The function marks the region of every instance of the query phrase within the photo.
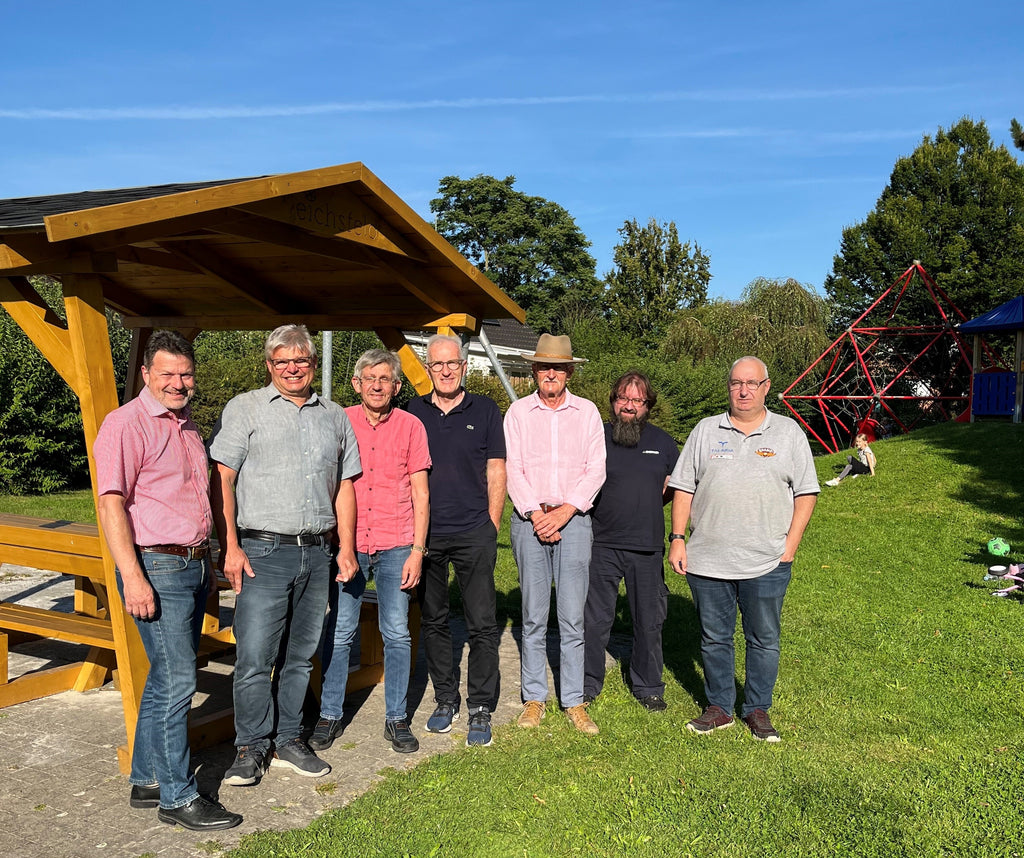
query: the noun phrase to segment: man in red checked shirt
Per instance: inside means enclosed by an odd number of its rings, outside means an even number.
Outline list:
[[[106,416],[95,443],[100,525],[117,568],[118,583],[127,613],[134,619],[151,665],[140,704],[133,749],[130,806],[137,808],[159,807],[158,818],[166,823],[198,831],[229,829],[240,824],[243,818],[198,791],[189,760],[188,716],[196,686],[196,654],[210,579],[209,540],[212,525],[207,459],[203,441],[190,415],[189,403],[195,391],[194,354],[190,343],[174,331],[159,331],[148,340],[142,370],[145,386],[137,398]]]

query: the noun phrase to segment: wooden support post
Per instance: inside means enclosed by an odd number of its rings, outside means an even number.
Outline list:
[[[397,353],[401,361],[404,373],[419,394],[424,395],[430,392],[433,388],[428,372],[404,337],[398,328],[382,327],[374,330],[388,349]]]
[[[92,451],[99,428],[105,416],[118,407],[115,379],[104,306],[102,286],[98,275],[76,274],[63,277],[65,304],[69,336],[77,377],[74,387],[80,401],[94,500],[98,504],[95,459]],[[128,743],[127,765],[129,765],[140,701],[149,666],[141,640],[133,622],[128,622],[117,589],[115,566],[104,539],[101,544],[110,619],[115,643],[116,660]],[[93,681],[100,665],[86,664],[76,682],[84,684]]]

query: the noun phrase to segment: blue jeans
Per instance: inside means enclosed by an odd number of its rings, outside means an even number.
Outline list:
[[[521,656],[521,692],[524,701],[545,701],[548,696],[546,640],[552,581],[555,585],[557,613],[560,638],[559,693],[561,705],[567,708],[583,704],[584,664],[584,610],[588,591],[592,536],[591,517],[577,514],[560,530],[561,540],[555,543],[542,543],[536,536],[530,522],[513,513],[511,521],[511,543],[518,570],[522,598],[523,626]]]
[[[330,583],[330,610],[325,627],[322,659],[323,671],[323,686],[321,700],[321,717],[334,720],[342,719],[351,648],[359,627],[360,602],[370,576],[376,581],[379,626],[384,646],[384,682],[386,721],[406,720],[408,688],[411,669],[411,638],[408,626],[410,592],[401,588],[402,568],[412,548],[407,545],[368,554],[358,553],[359,570],[350,582],[342,585],[332,579]]]
[[[689,574],[686,578],[690,587],[701,628],[701,649],[705,678],[705,691],[709,705],[717,705],[731,714],[735,705],[736,696],[734,643],[737,607],[740,611],[746,646],[744,697],[741,718],[757,709],[768,710],[772,703],[772,695],[779,669],[781,612],[784,598],[791,577],[792,563],[779,563],[775,569],[757,578],[738,580],[721,580]]]
[[[137,555],[155,594],[156,614],[151,620],[135,620],[150,666],[140,704],[133,748],[132,766],[129,782],[134,785],[160,784],[160,807],[167,809],[179,808],[193,801],[199,794],[191,768],[188,728],[188,717],[196,687],[196,658],[209,582],[207,560],[187,560],[176,555],[141,552]],[[123,582],[118,571],[118,586],[123,600]]]
[[[236,598],[234,629],[237,644],[233,692],[235,716],[236,746],[253,746],[268,750],[272,739],[278,747],[301,735],[303,702],[308,688],[312,657],[316,651],[323,629],[331,564],[331,546],[297,546],[244,538],[242,545],[256,577],[250,578],[243,574],[241,591]]]

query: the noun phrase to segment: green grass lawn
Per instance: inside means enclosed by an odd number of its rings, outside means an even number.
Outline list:
[[[249,835],[233,854],[240,858],[340,854],[364,856],[776,856],[1024,856],[1024,683],[1017,664],[1024,647],[1024,600],[992,598],[982,577],[991,560],[983,546],[996,535],[1015,546],[1011,556],[1024,560],[1024,427],[1000,423],[945,425],[874,445],[879,474],[824,488],[796,564],[784,611],[782,664],[772,716],[783,737],[782,745],[757,744],[742,726],[701,738],[683,729],[703,703],[697,632],[686,582],[669,574],[670,604],[665,639],[668,712],[653,716],[633,702],[617,671],[610,672],[604,693],[591,709],[602,734],[585,738],[552,711],[538,731],[498,728],[492,748],[461,750],[431,759],[408,773],[391,772],[380,786],[303,830]],[[497,581],[501,619],[519,622],[519,594],[505,526],[501,538]],[[837,473],[845,454],[816,460],[821,482]],[[620,630],[628,629],[628,611],[622,598]]]
[[[0,513],[81,522],[95,523],[96,517],[91,490],[62,492],[45,495],[14,496],[0,495]]]
[[[304,830],[250,835],[233,855],[246,857],[344,853],[366,856],[482,855],[487,856],[782,856],[1010,856],[1024,854],[1021,819],[1024,812],[1024,697],[1019,662],[1024,602],[991,598],[982,579],[988,560],[983,544],[996,534],[1024,549],[1024,428],[1001,423],[943,426],[874,445],[879,474],[825,488],[800,553],[784,611],[782,666],[772,715],[785,741],[773,746],[755,742],[743,727],[700,738],[683,729],[703,701],[696,626],[686,582],[670,574],[670,610],[665,636],[668,713],[651,716],[632,701],[616,671],[592,710],[602,734],[584,738],[553,712],[538,731],[497,730],[494,746],[437,756],[408,773],[391,773],[380,786]],[[515,571],[504,532],[497,576],[503,617],[519,618]],[[817,459],[821,481],[835,475],[844,456]]]

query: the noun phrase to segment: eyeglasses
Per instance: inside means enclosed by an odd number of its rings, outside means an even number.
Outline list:
[[[567,366],[563,364],[535,363],[532,367],[537,371],[543,373],[553,370],[558,373],[566,373],[568,370]]]
[[[769,380],[767,378],[759,381],[747,380],[748,381],[735,380],[729,380],[728,385],[729,389],[736,392],[742,388],[752,392],[757,390]]]
[[[286,369],[290,364],[294,364],[297,369],[308,369],[312,364],[312,359],[307,357],[293,359],[276,359],[269,361],[275,370],[282,371]]]
[[[438,373],[446,368],[451,372],[455,372],[460,369],[464,362],[461,360],[451,360],[447,361],[437,361],[427,364],[428,369],[432,372]]]
[[[639,407],[646,404],[647,400],[642,398],[633,398],[622,396],[615,396],[615,402],[620,405],[630,404],[635,407]]]
[[[382,386],[389,386],[395,383],[394,379],[390,377],[364,376],[360,376],[359,379],[362,383],[372,386],[379,382]]]

